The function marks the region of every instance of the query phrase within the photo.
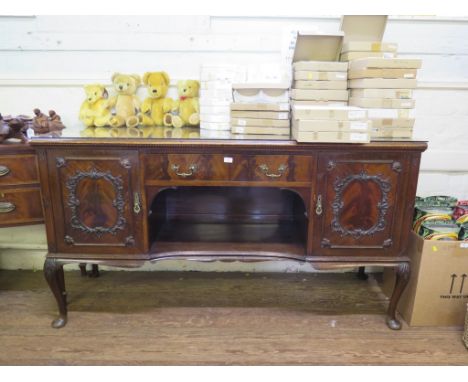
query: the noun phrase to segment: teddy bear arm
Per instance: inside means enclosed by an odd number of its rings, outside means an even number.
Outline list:
[[[141,103],[138,97],[134,95],[133,95],[132,99],[134,108],[138,111],[140,110],[141,104]]]
[[[173,109],[174,101],[172,98],[166,98],[163,100],[162,109],[164,113],[166,113],[170,112]]]
[[[199,113],[199,102],[198,98],[193,98],[192,101],[192,106],[194,110],[195,113]]]
[[[141,105],[141,112],[143,113],[147,113],[151,111],[151,100],[149,99],[147,99],[143,101]]]
[[[111,108],[115,107],[115,106],[117,102],[117,98],[118,97],[114,96],[110,98],[108,102],[108,107]]]

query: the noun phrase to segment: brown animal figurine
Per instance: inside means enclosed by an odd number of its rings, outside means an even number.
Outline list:
[[[27,134],[27,130],[30,126],[31,118],[27,116],[21,115],[14,118],[10,116],[4,117],[0,113],[0,143],[4,142],[5,140],[13,138],[15,139],[19,139],[22,143],[26,143],[28,140]]]
[[[54,110],[50,110],[48,116],[41,112],[39,108],[33,109],[35,116],[33,120],[33,125],[32,127],[36,135],[49,133],[58,132],[64,129],[65,127],[62,122],[60,117]]]

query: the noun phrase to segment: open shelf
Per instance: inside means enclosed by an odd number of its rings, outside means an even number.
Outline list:
[[[151,253],[153,257],[213,256],[224,258],[244,256],[252,258],[273,257],[302,258],[306,255],[307,221],[304,204],[299,196],[292,191],[274,188],[212,187],[181,187],[173,189],[167,189],[160,192],[153,201],[149,220]]]

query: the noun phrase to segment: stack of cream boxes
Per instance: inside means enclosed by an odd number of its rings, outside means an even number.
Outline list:
[[[299,142],[328,142],[365,143],[370,141],[370,125],[367,119],[366,111],[357,107],[348,107],[347,73],[348,63],[337,62],[344,34],[328,35],[307,34],[299,33],[297,37],[293,60],[294,80],[291,93],[292,123],[292,137]]]
[[[417,71],[421,66],[421,60],[413,59],[389,58],[363,58],[349,62],[349,86],[351,94],[349,101],[350,105],[368,108],[368,116],[372,123],[371,138],[411,138],[414,121],[413,109],[415,105],[412,95],[413,90],[416,86],[416,77]]]
[[[289,139],[290,135],[289,92],[289,84],[254,84],[256,83],[233,84],[233,94],[234,102],[230,105],[231,115],[231,130],[233,138],[284,139]]]
[[[245,68],[238,65],[204,65],[201,67],[200,80],[200,136],[208,138],[229,138],[230,134],[230,105],[232,102],[232,83],[245,80]]]
[[[341,30],[345,33],[341,54],[341,61],[349,61],[348,81],[350,92],[349,105],[368,108],[368,116],[372,123],[371,138],[411,138],[414,121],[412,110],[415,104],[412,98],[412,91],[416,86],[416,74],[421,65],[421,61],[396,58],[398,44],[390,42],[382,42],[387,22],[387,16],[343,16],[341,23]]]

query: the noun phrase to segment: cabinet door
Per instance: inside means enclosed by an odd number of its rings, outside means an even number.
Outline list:
[[[61,152],[49,153],[49,170],[52,193],[57,248],[58,252],[85,253],[127,253],[138,252],[142,242],[141,229],[143,211],[140,196],[138,180],[138,164],[136,152],[119,152],[114,154],[110,151],[106,153],[77,151],[75,156],[72,152]]]
[[[361,154],[324,155],[319,159],[318,183],[313,213],[315,217],[314,244],[314,253],[324,255],[357,256],[396,255],[399,249],[399,231],[410,227],[402,227],[405,180],[408,172],[408,160],[400,154],[370,153]]]

